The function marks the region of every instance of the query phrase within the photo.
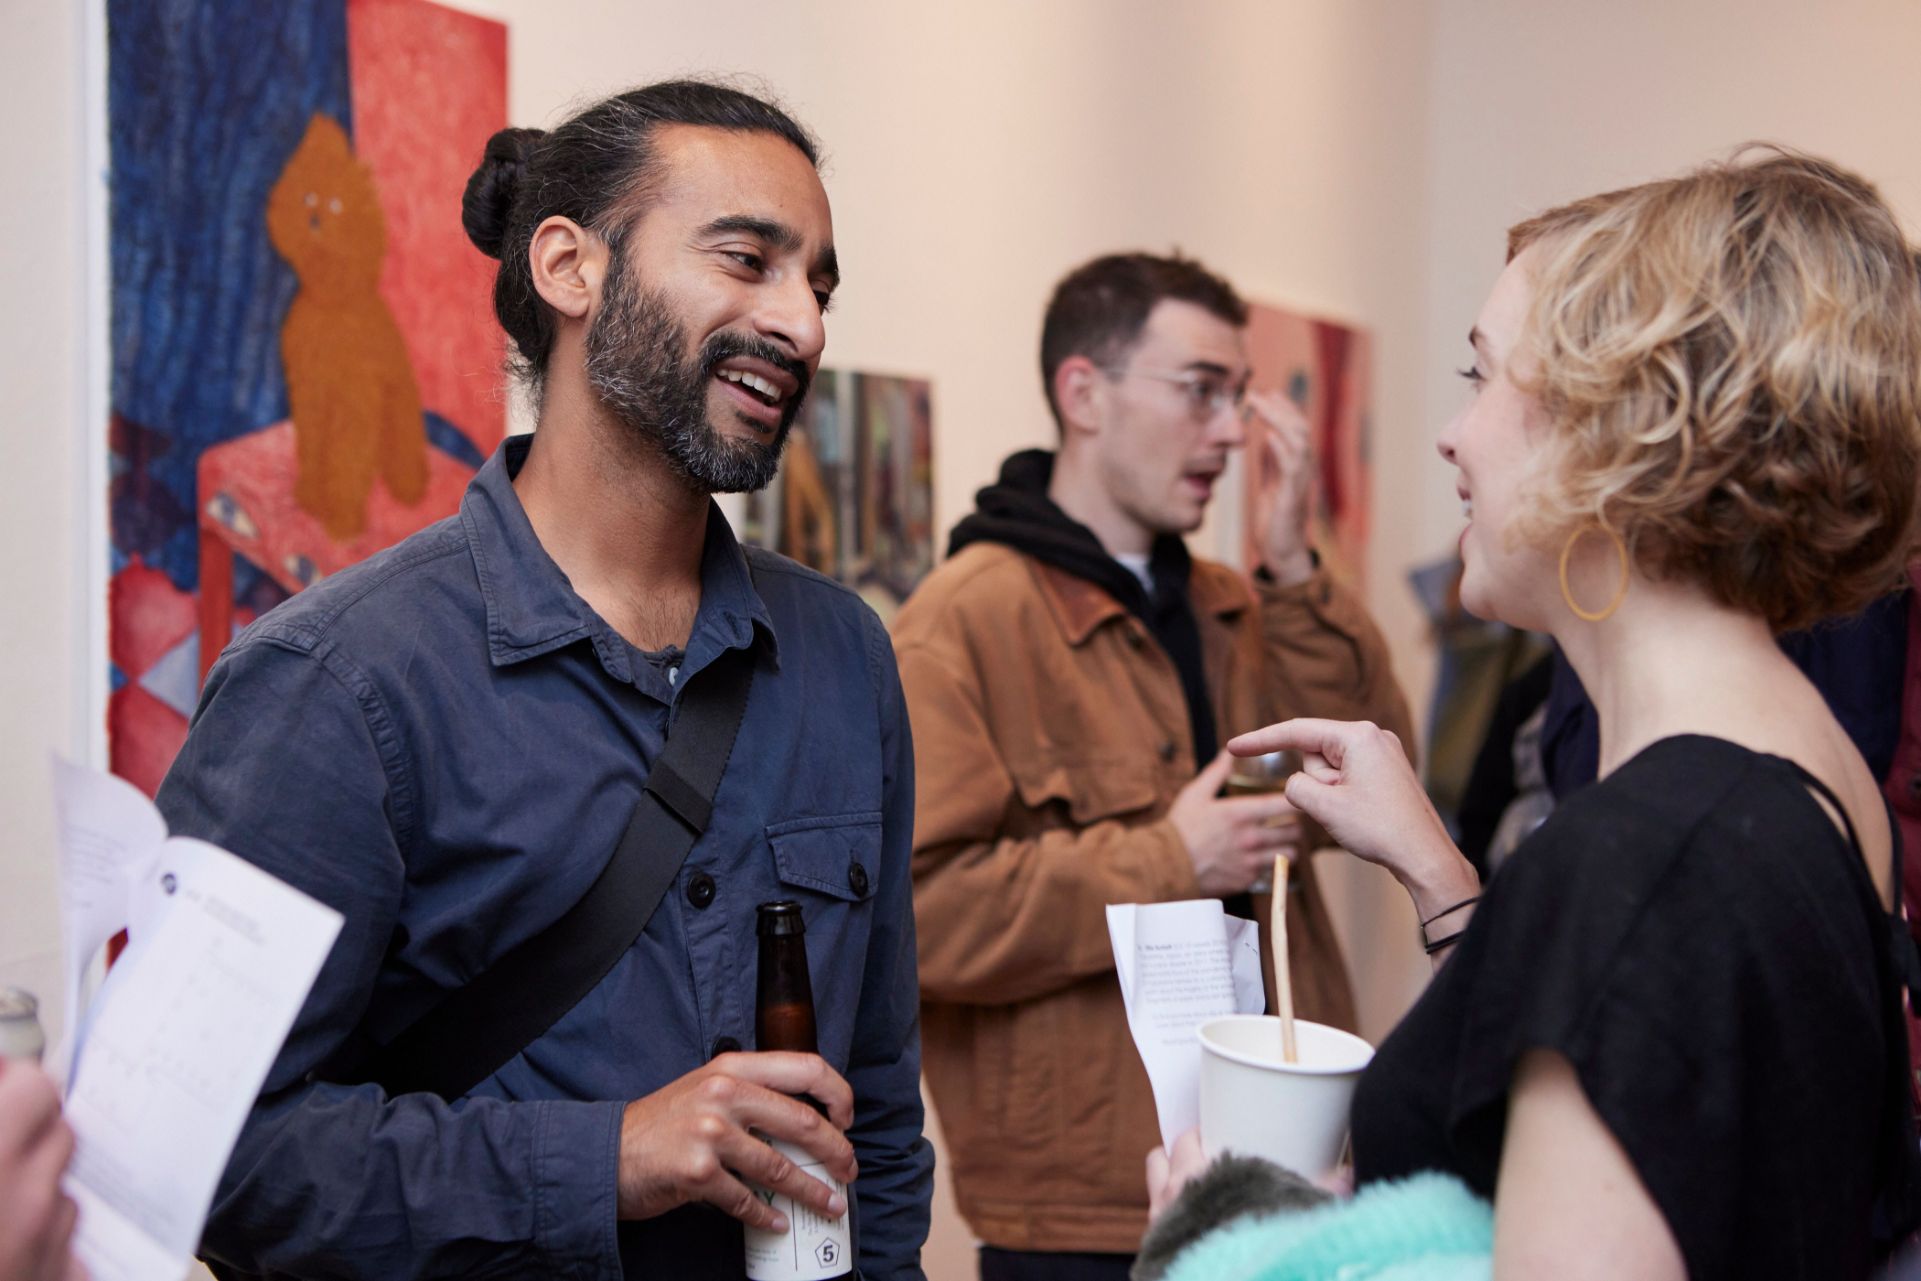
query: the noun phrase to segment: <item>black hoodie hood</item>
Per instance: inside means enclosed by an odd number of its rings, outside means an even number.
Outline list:
[[[1033,449],[1016,453],[1003,462],[997,483],[977,491],[976,510],[957,524],[950,537],[948,556],[976,542],[1000,543],[1100,587],[1145,624],[1177,668],[1187,702],[1196,763],[1205,766],[1217,751],[1217,734],[1202,665],[1198,628],[1187,591],[1192,562],[1184,542],[1176,535],[1157,536],[1152,546],[1149,567],[1154,586],[1151,596],[1133,572],[1112,557],[1090,529],[1068,516],[1047,494],[1056,458],[1052,451]]]

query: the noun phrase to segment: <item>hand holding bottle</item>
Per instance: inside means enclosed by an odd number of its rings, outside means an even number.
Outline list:
[[[845,1212],[844,1196],[806,1174],[759,1135],[785,1140],[819,1159],[835,1177],[849,1183],[858,1175],[853,1149],[843,1133],[852,1120],[852,1092],[846,1081],[816,1054],[759,1052],[725,1054],[649,1095],[628,1104],[622,1122],[619,1173],[619,1218],[646,1219],[696,1201],[711,1204],[749,1225],[769,1231],[785,1231],[786,1223],[748,1184],[780,1192],[831,1218]],[[824,1117],[798,1095],[818,1100],[826,1110]]]

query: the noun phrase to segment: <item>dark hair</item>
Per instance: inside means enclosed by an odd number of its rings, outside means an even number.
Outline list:
[[[494,286],[494,310],[516,349],[511,364],[516,375],[539,387],[556,330],[552,312],[535,290],[528,251],[534,231],[547,217],[565,216],[600,235],[618,256],[626,229],[659,178],[658,158],[652,143],[654,129],[664,125],[688,125],[732,131],[770,133],[788,141],[818,169],[819,149],[811,135],[779,107],[740,90],[709,82],[679,79],[641,87],[592,104],[552,131],[506,128],[490,137],[480,164],[469,180],[462,201],[462,224],[476,248],[501,262]]]
[[[1047,401],[1058,425],[1060,416],[1054,390],[1054,375],[1067,358],[1081,354],[1106,369],[1117,365],[1137,341],[1154,306],[1165,299],[1192,303],[1238,328],[1247,324],[1247,306],[1226,281],[1179,253],[1166,257],[1140,253],[1109,255],[1094,260],[1073,271],[1057,285],[1046,310],[1041,343],[1041,368]]]

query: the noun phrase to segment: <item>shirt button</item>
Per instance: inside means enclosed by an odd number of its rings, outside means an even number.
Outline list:
[[[710,905],[714,900],[717,890],[716,882],[709,874],[702,872],[696,874],[690,879],[686,892],[688,901],[696,908],[703,909]]]
[[[863,865],[856,861],[851,864],[848,873],[850,887],[857,896],[865,897],[869,891],[870,881],[867,871]]]
[[[739,1052],[742,1048],[741,1043],[736,1039],[730,1036],[723,1036],[716,1039],[712,1047],[710,1058],[717,1058],[725,1054]]]
[[[1165,762],[1173,762],[1177,752],[1177,746],[1171,739],[1160,743],[1157,750],[1161,760]]]

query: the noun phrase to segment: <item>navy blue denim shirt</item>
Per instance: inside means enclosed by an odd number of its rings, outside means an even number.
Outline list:
[[[859,1179],[853,1190],[859,1269],[873,1281],[919,1277],[933,1171],[919,1093],[918,993],[909,869],[913,795],[911,738],[890,644],[880,621],[847,589],[771,553],[739,547],[718,508],[709,512],[698,617],[679,663],[651,663],[584,603],[540,545],[510,482],[531,440],[510,439],[476,476],[458,514],[303,592],[241,633],[212,669],[187,742],[157,798],[173,832],[213,840],[343,913],[347,922],[245,1128],[216,1198],[202,1248],[233,1269],[257,1275],[738,1278],[742,1260],[738,1224],[714,1209],[693,1206],[641,1223],[616,1223],[616,1170],[622,1107],[735,1046],[753,1048],[757,904],[780,897],[802,901],[823,1054],[853,1085]],[[710,825],[639,939],[593,992],[498,1073],[456,1102],[312,1080],[341,1050],[391,1037],[438,998],[553,921],[583,895],[620,839],[680,689],[724,650],[758,648],[755,683]]]

